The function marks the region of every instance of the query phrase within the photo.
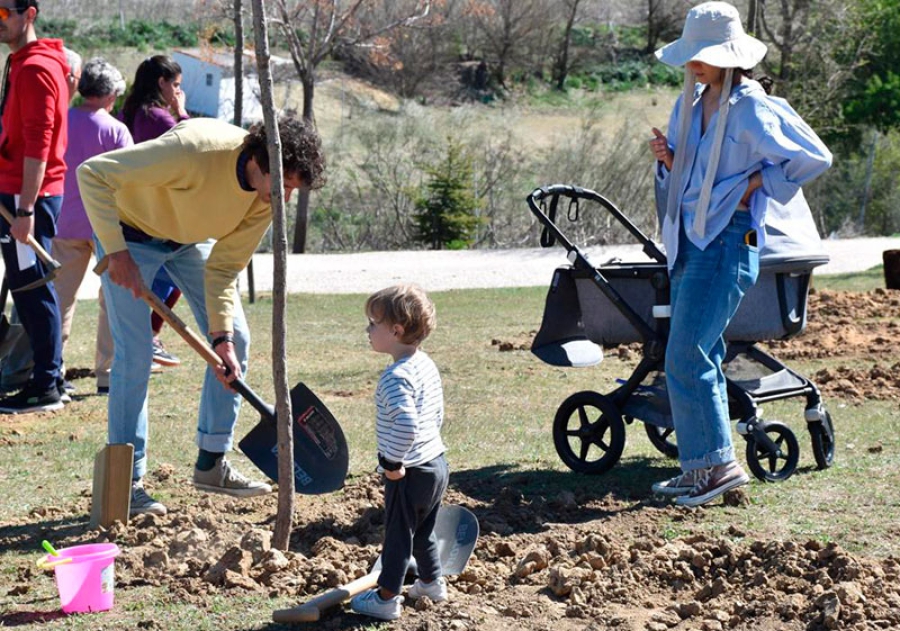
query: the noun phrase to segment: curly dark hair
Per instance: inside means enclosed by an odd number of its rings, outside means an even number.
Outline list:
[[[321,188],[326,182],[326,160],[320,137],[310,121],[290,115],[284,115],[279,118],[278,123],[279,135],[282,147],[282,164],[285,175],[298,175],[307,187],[313,190]],[[263,123],[257,123],[251,127],[243,143],[242,151],[250,155],[264,174],[270,173],[266,131]]]

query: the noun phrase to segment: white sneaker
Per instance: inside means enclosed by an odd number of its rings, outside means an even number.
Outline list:
[[[416,600],[424,596],[435,602],[441,602],[447,600],[448,596],[448,591],[446,582],[443,577],[439,577],[430,583],[424,583],[421,579],[417,579],[408,591],[408,595],[411,599]]]
[[[351,608],[354,612],[383,620],[396,620],[402,615],[402,604],[404,600],[402,596],[395,596],[387,600],[383,600],[378,593],[378,588],[369,590],[358,595],[353,598],[350,603]]]

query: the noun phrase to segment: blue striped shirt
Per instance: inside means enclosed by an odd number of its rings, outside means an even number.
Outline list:
[[[442,383],[437,367],[425,352],[417,350],[413,355],[403,358],[386,368],[379,380],[375,393],[376,413],[376,435],[378,451],[383,457],[392,462],[399,462],[408,467],[420,465],[441,455],[445,450],[440,434],[444,413]]]

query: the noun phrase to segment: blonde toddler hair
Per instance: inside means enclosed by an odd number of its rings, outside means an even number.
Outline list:
[[[400,342],[405,344],[420,345],[436,327],[436,318],[434,305],[423,289],[416,284],[402,284],[385,288],[372,294],[365,303],[365,314],[375,322],[379,323],[386,320],[390,325],[399,324],[405,330]]]

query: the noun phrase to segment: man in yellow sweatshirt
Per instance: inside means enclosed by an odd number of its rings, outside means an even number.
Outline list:
[[[149,284],[163,265],[185,296],[201,330],[206,332],[223,365],[217,370],[208,367],[201,396],[196,442],[200,449],[192,482],[201,490],[246,497],[272,492],[268,484],[251,481],[232,468],[223,455],[231,449],[241,398],[223,385],[246,372],[249,335],[236,287],[238,274],[244,269],[271,222],[269,160],[264,126],[258,125],[247,131],[217,120],[200,118],[183,121],[160,138],[88,159],[78,169],[79,190],[96,236],[98,258],[107,257],[108,268],[101,278],[115,350],[110,379],[108,429],[110,443],[132,443],[135,447],[131,512],[164,515],[167,508],[144,491],[143,479],[147,469],[147,397],[152,354],[149,308],[139,297],[142,284]],[[324,183],[325,160],[318,135],[310,124],[290,116],[279,119],[279,136],[282,144],[285,201],[297,187],[318,188]]]

